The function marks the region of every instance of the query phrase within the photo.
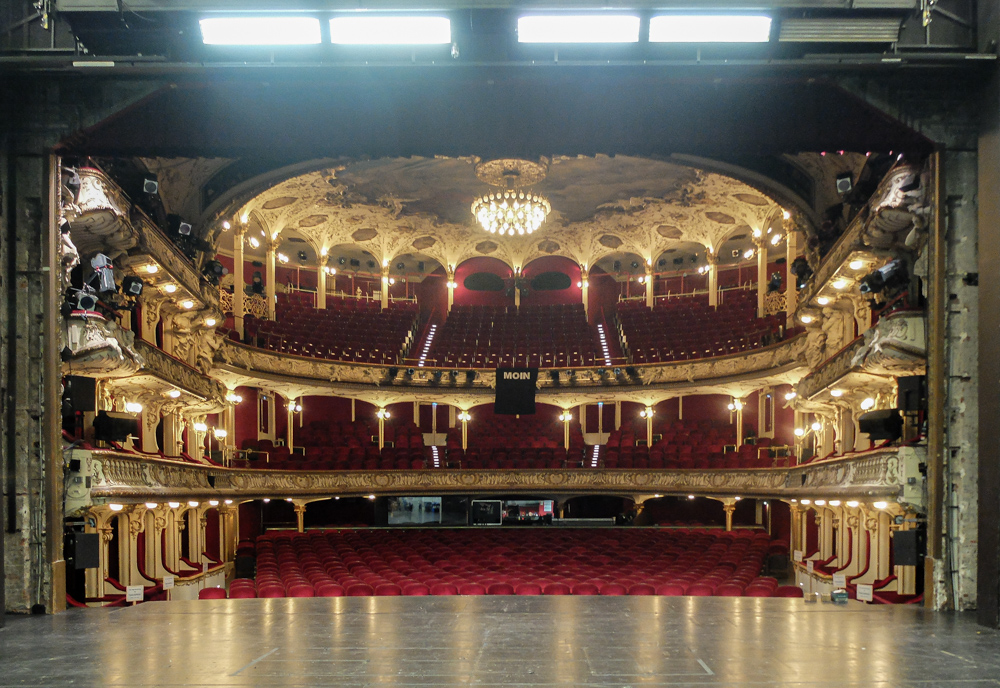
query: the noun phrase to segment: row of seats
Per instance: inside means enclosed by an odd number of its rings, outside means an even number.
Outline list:
[[[644,303],[632,301],[619,304],[617,312],[618,330],[625,348],[633,363],[651,363],[703,358],[739,353],[780,341],[783,335],[785,316],[781,314],[758,318],[756,313],[757,297],[755,289],[742,289],[725,292],[717,307],[709,306],[707,295],[683,296],[658,301],[654,308],[650,309]]]
[[[765,558],[770,551],[784,551],[785,544],[772,541],[764,532],[687,529],[600,529],[505,529],[484,531],[476,529],[360,530],[303,533],[275,532],[258,537],[256,544],[256,579],[240,578],[230,586],[231,597],[395,596],[402,595],[680,595],[703,596],[803,596],[797,586],[779,586],[777,579],[761,576]]]
[[[525,416],[516,418],[508,417],[485,417],[468,426],[468,447],[485,450],[538,449],[555,449],[564,447],[564,427],[561,421],[542,416]],[[580,424],[573,421],[570,425],[570,449],[581,450],[585,446]],[[448,430],[446,448],[450,450],[461,448],[461,427]]]
[[[518,309],[489,306],[453,306],[445,322],[435,330],[427,348],[427,362],[433,365],[452,366],[463,368],[488,368],[501,366],[552,367],[592,366],[598,363],[601,350],[596,329],[590,326],[582,304],[525,306]],[[423,342],[416,350],[424,352]]]

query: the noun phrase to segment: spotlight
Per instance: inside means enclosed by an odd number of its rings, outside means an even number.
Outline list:
[[[850,193],[853,190],[852,177],[851,173],[844,173],[836,176],[836,190],[838,194],[845,195]]]
[[[76,310],[91,311],[97,306],[97,299],[94,294],[82,290],[77,293],[77,297]]]
[[[308,260],[308,254],[304,250],[300,250],[297,254],[298,259],[301,264],[305,264]]]
[[[142,294],[144,283],[140,278],[131,275],[124,277],[122,284],[122,290],[124,294],[131,296],[138,296]]]
[[[183,236],[187,236],[191,235],[192,231],[192,224],[185,222],[181,222],[178,226],[178,233]]]
[[[405,263],[399,261],[396,265],[396,269],[402,271],[405,269]]]
[[[630,265],[632,269],[638,269],[640,266],[639,262],[635,260],[631,261]]]
[[[158,194],[158,182],[155,178],[148,178],[144,179],[143,186],[143,192],[150,194]]]
[[[112,292],[116,290],[113,272],[113,264],[110,258],[106,254],[99,253],[91,259],[91,264],[99,283],[98,292]]]

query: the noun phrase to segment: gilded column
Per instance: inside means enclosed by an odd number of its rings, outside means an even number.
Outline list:
[[[266,283],[265,287],[266,293],[266,312],[268,319],[275,320],[276,284],[276,246],[269,241],[266,254]]]
[[[233,261],[234,265],[233,276],[233,310],[235,327],[242,341],[244,334],[244,326],[245,308],[244,299],[245,295],[244,272],[244,240],[246,224],[242,222],[237,222],[234,231]]]

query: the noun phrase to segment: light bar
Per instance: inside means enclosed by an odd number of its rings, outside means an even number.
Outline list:
[[[368,16],[338,16],[330,20],[331,42],[335,44],[354,45],[414,45],[447,44],[451,43],[450,19],[446,17],[418,16]]]
[[[759,43],[769,41],[771,22],[771,17],[756,15],[661,15],[650,18],[649,41],[653,43],[671,42],[676,43]]]
[[[533,15],[520,17],[518,21],[518,42],[523,43],[636,43],[639,39],[640,20],[638,16],[620,15]]]
[[[255,17],[221,17],[201,19],[200,24],[204,44],[213,45],[313,45],[321,43],[321,35],[319,19],[314,17],[264,16]]]

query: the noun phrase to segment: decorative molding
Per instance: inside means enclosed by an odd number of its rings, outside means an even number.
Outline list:
[[[98,315],[87,317],[77,317],[63,318],[59,346],[60,350],[69,349],[73,356],[63,362],[62,366],[64,374],[117,378],[136,374],[145,363],[144,357],[138,353],[134,333],[123,329],[115,322]]]
[[[231,469],[135,457],[113,451],[91,451],[92,499],[140,501],[173,497],[182,502],[190,498],[253,498],[272,497],[317,498],[342,495],[415,495],[496,493],[517,494],[634,494],[638,493],[693,494],[717,496],[755,496],[775,498],[812,497],[901,498],[904,478],[897,449],[886,449],[793,468],[690,470],[548,469],[492,470],[293,471],[254,469]]]
[[[768,316],[780,314],[786,312],[786,296],[784,292],[778,291],[770,291],[765,294],[764,303],[764,315]]]
[[[178,282],[180,286],[206,306],[210,307],[218,305],[218,290],[203,279],[191,260],[187,258],[173,242],[142,212],[135,212],[135,223],[139,230],[138,251],[129,257],[130,264],[142,261],[145,256],[150,256]]]
[[[202,373],[197,369],[167,354],[153,345],[141,340],[136,342],[136,348],[145,363],[140,375],[147,376],[151,375],[166,382],[170,385],[184,390],[204,400],[215,410],[221,410],[225,404],[226,388],[222,383]]]

